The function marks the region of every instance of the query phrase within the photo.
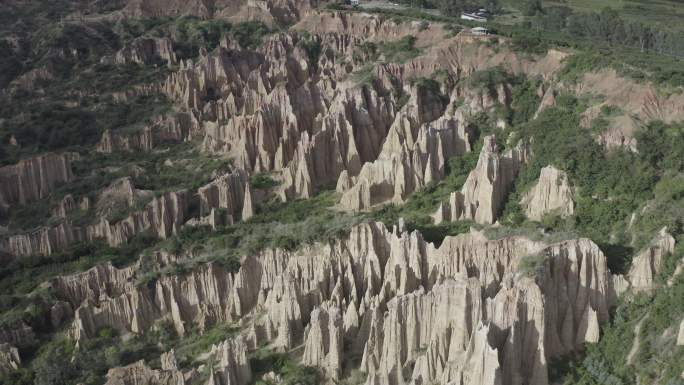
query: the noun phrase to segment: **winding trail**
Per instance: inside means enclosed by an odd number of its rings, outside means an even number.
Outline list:
[[[635,335],[632,346],[629,353],[627,357],[627,364],[632,365],[635,357],[638,351],[640,341],[639,338],[640,332],[642,325],[645,320],[649,315],[647,314],[640,319],[634,328],[634,333]]]

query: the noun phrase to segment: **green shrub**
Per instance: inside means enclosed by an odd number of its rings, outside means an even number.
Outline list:
[[[227,33],[232,32],[233,26],[226,21],[214,19],[210,20],[202,20],[193,17],[185,16],[175,20],[172,26],[176,36],[174,49],[177,51],[180,58],[190,58],[195,57],[199,54],[199,50],[203,48],[210,52],[214,50],[219,45],[221,37]]]
[[[660,121],[652,121],[647,124],[645,128],[637,132],[636,139],[637,139],[639,152],[643,159],[653,167],[659,169],[666,169],[680,172],[684,170],[684,154],[680,150],[684,144],[684,125],[680,124],[667,125]]]
[[[409,35],[407,35],[398,40],[394,41],[379,43],[378,48],[379,52],[384,56],[386,62],[392,62],[403,63],[416,57],[420,54],[421,51],[415,47],[416,37]]]
[[[540,55],[546,54],[548,50],[549,46],[548,42],[544,40],[541,33],[533,33],[529,31],[520,32],[514,33],[511,41],[513,48],[517,51]]]
[[[272,178],[269,174],[265,173],[256,173],[250,177],[250,184],[252,188],[259,189],[269,189],[278,186],[279,183]]]
[[[35,375],[32,371],[26,368],[20,368],[11,372],[7,373],[0,373],[0,383],[7,385],[34,385],[34,379]]]
[[[524,256],[520,259],[518,267],[518,271],[523,274],[529,277],[535,277],[543,271],[545,262],[547,258],[544,254],[536,254]]]
[[[311,37],[308,37],[301,41],[301,46],[305,51],[307,55],[308,60],[313,69],[318,69],[318,63],[320,56],[322,53],[322,45],[320,41]]]
[[[318,385],[323,379],[318,369],[313,367],[303,366],[296,363],[297,362],[285,353],[278,353],[265,349],[260,349],[250,354],[250,365],[256,377],[272,371],[280,377],[282,385]],[[257,380],[254,385],[268,385],[268,383],[262,380]]]
[[[253,49],[259,46],[262,42],[263,37],[272,32],[263,22],[255,21],[247,21],[235,25],[232,31],[232,35],[238,42],[243,49]]]
[[[374,66],[369,64],[364,66],[360,69],[353,73],[354,82],[359,86],[372,85],[377,79]]]
[[[354,61],[358,63],[372,62],[378,59],[379,52],[378,45],[373,42],[365,41],[355,46],[352,55]]]
[[[197,364],[197,360],[201,354],[208,352],[212,346],[220,343],[234,336],[239,332],[239,328],[234,325],[227,323],[216,324],[202,333],[194,327],[188,334],[174,343],[174,347],[180,367],[187,368]]]

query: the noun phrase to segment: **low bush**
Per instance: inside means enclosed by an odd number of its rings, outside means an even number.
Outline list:
[[[279,384],[288,385],[317,385],[324,379],[317,368],[299,365],[295,360],[285,353],[278,353],[265,349],[260,349],[250,354],[250,365],[256,377],[262,376],[267,373],[273,372],[281,378]],[[258,379],[254,385],[271,385],[266,380]]]
[[[267,189],[271,188],[276,187],[279,183],[272,178],[269,174],[265,173],[258,173],[250,176],[250,184],[252,188],[259,189]]]
[[[416,37],[409,35],[401,38],[400,40],[385,42],[378,44],[378,51],[383,55],[386,62],[393,62],[402,63],[417,57],[421,51],[415,47]]]
[[[536,254],[524,256],[520,259],[518,267],[518,271],[523,274],[529,277],[533,278],[537,276],[542,272],[544,268],[544,264],[547,258],[544,254]]]
[[[187,335],[175,342],[173,347],[175,351],[180,368],[187,368],[197,364],[197,360],[201,354],[208,352],[212,346],[231,338],[239,332],[239,328],[234,325],[227,323],[223,323],[213,326],[202,333],[196,329],[191,330]]]

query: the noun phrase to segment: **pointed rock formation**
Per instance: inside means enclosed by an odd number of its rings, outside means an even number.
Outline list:
[[[574,214],[574,195],[566,173],[557,169],[552,166],[547,166],[542,169],[538,182],[534,187],[524,195],[520,203],[527,217],[532,220],[541,221],[544,215],[551,213],[564,217],[569,216]]]
[[[451,194],[448,201],[442,203],[433,217],[437,223],[467,219],[483,224],[490,224],[494,223],[509,191],[512,183],[522,163],[527,157],[525,148],[520,145],[503,155],[498,153],[495,136],[488,136],[484,138],[484,143],[475,169],[471,171],[465,183],[460,192],[455,192]]]
[[[334,381],[339,380],[342,368],[343,348],[343,336],[344,332],[343,325],[342,316],[339,309],[333,307],[329,309],[321,308],[314,309],[311,313],[310,322],[305,333],[305,342],[304,353],[302,359],[302,363],[309,366],[316,366],[322,368],[327,378]]]
[[[6,375],[18,369],[21,365],[21,360],[17,348],[6,343],[0,343],[0,375]]]
[[[239,169],[235,171],[219,177],[210,183],[204,186],[199,188],[198,193],[200,200],[200,210],[203,215],[216,208],[226,209],[229,215],[236,217],[245,210],[246,193],[248,186],[248,175],[243,171]],[[251,204],[251,193],[249,203]],[[253,210],[250,208],[246,210]]]
[[[598,343],[600,335],[599,324],[597,314],[594,310],[589,307],[587,307],[579,326],[576,344],[589,343]]]
[[[245,187],[243,207],[242,210],[242,217],[241,215],[242,220],[247,220],[251,218],[254,214],[254,210],[252,200],[252,192],[249,182]]]
[[[114,56],[113,61],[117,64],[126,64],[130,63],[145,64],[152,64],[157,60],[161,60],[166,61],[169,66],[173,65],[177,63],[176,55],[173,48],[173,44],[171,40],[167,38],[147,38],[141,37],[135,39],[119,50]]]
[[[67,193],[53,210],[53,216],[61,218],[66,218],[70,212],[74,210],[77,207],[72,195]]]
[[[140,190],[135,187],[131,177],[124,177],[114,181],[101,191],[95,205],[99,215],[106,217],[115,210],[132,207],[140,201],[149,201],[154,195],[152,191]]]
[[[459,377],[461,383],[489,385],[502,385],[504,382],[498,356],[498,351],[489,344],[489,338],[490,328],[481,324],[472,336],[470,343],[465,353],[466,359]]]
[[[165,239],[176,233],[185,221],[189,203],[189,195],[187,191],[167,192],[155,198],[140,211],[133,212],[126,218],[114,224],[102,217],[99,223],[81,227],[74,226],[70,221],[65,221],[54,227],[44,227],[32,232],[4,237],[0,237],[0,250],[5,252],[14,258],[35,255],[42,255],[47,256],[76,243],[104,239],[111,246],[119,246],[127,242],[132,237],[145,231],[149,231],[158,238]]]
[[[660,269],[661,263],[664,256],[674,251],[675,241],[673,237],[668,233],[666,228],[662,228],[648,247],[635,257],[633,258],[632,265],[626,277],[631,284],[631,288],[636,292],[645,291],[651,291],[655,289],[655,279]]]
[[[364,164],[358,175],[351,177],[344,172],[337,181],[338,188],[344,192],[339,205],[347,210],[361,210],[368,209],[373,205],[390,201],[398,203],[402,202],[412,193],[424,187],[431,182],[441,180],[445,175],[446,161],[453,156],[460,155],[470,150],[469,143],[469,130],[464,122],[451,115],[442,115],[443,103],[435,92],[414,86],[408,103],[395,119],[390,129],[380,153],[375,161]]]
[[[252,379],[252,373],[247,356],[247,350],[241,336],[231,340],[227,340],[211,348],[210,355],[213,359],[214,364],[213,371],[210,375],[209,383],[219,385],[247,385],[251,383]]]
[[[78,210],[85,211],[89,210],[90,206],[90,199],[87,197],[82,197],[78,203],[71,194],[66,194],[62,199],[52,211],[52,216],[59,218],[67,218],[70,213]]]
[[[98,152],[105,153],[143,151],[150,151],[164,143],[177,143],[190,139],[195,132],[199,130],[199,123],[191,113],[177,113],[169,117],[161,117],[155,118],[153,122],[140,129],[133,132],[124,132],[108,129],[104,131],[96,148]]]
[[[188,378],[187,383],[184,374],[177,370],[156,370],[149,367],[142,360],[124,367],[120,367],[111,369],[107,372],[105,385],[138,385],[142,384],[149,385],[186,385],[191,383],[192,378]]]

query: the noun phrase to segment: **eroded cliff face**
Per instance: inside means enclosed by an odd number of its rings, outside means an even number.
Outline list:
[[[257,52],[239,51],[223,48],[194,64],[189,62],[177,73],[170,76],[165,85],[167,94],[197,112],[205,128],[204,147],[207,151],[225,153],[235,156],[237,166],[249,172],[279,171],[284,182],[281,194],[286,199],[310,196],[321,185],[335,183],[340,172],[348,168],[356,174],[362,163],[375,158],[395,112],[393,97],[386,90],[364,87],[343,87],[337,84],[338,72],[348,75],[329,49],[323,49],[320,60],[316,63],[309,62],[308,55],[302,47],[302,37],[282,34],[270,40]],[[315,43],[327,47],[334,45],[351,57],[352,38],[333,35],[313,38]]]
[[[76,226],[67,220],[54,227],[44,227],[34,231],[26,233],[6,236],[0,238],[0,249],[13,257],[18,257],[40,255],[47,256],[64,249],[75,243],[98,240],[104,240],[111,246],[118,246],[125,243],[134,236],[146,231],[159,238],[165,239],[177,232],[185,221],[190,197],[187,191],[180,191],[166,193],[152,199],[142,210],[133,212],[124,219],[116,222],[111,222],[103,217],[97,223],[82,227]]]
[[[270,24],[290,24],[298,20],[308,11],[323,1],[315,0],[304,0],[300,1],[288,0],[262,0],[258,1],[238,0],[195,0],[185,1],[175,0],[171,1],[151,0],[127,0],[121,12],[125,17],[136,18],[154,18],[174,16],[193,16],[205,19],[213,17],[239,21],[250,20],[260,20]]]
[[[68,218],[53,226],[47,226],[25,233],[0,235],[0,251],[7,254],[4,260],[37,255],[48,256],[78,243],[104,240],[108,245],[116,247],[126,243],[134,236],[146,232],[160,239],[165,239],[177,233],[183,225],[193,226],[206,225],[214,228],[231,224],[238,218],[247,219],[253,215],[255,205],[262,195],[252,193],[246,172],[239,170],[219,176],[214,181],[200,188],[194,193],[184,190],[165,193],[153,198],[154,192],[136,189],[131,178],[127,177],[116,180],[101,191],[93,207],[97,219],[92,224],[82,226],[74,225]],[[62,218],[75,209],[87,210],[91,205],[89,198],[83,198],[77,205],[72,196],[67,195],[53,211],[55,217]],[[116,210],[128,209],[131,213],[123,219],[116,221],[108,219],[110,214]],[[136,204],[147,202],[142,209],[136,210]],[[197,213],[190,213],[192,206],[198,207]]]
[[[161,369],[152,369],[143,361],[139,361],[128,366],[113,368],[108,371],[106,385],[135,385],[139,384],[158,385],[188,385],[200,383],[211,385],[249,384],[252,378],[252,374],[247,357],[246,348],[241,338],[237,337],[212,346],[206,357],[212,363],[187,370],[179,369],[173,349],[161,356]]]
[[[596,342],[599,322],[608,319],[608,309],[615,297],[604,255],[593,242],[581,238],[548,245],[519,236],[492,240],[477,232],[447,238],[439,248],[422,240],[420,233],[390,231],[376,222],[353,227],[349,236],[330,245],[316,244],[295,252],[276,249],[245,257],[238,273],[230,273],[216,263],[206,264],[187,274],[161,277],[154,284],[141,287],[132,283],[137,267],[120,270],[109,266],[99,267],[82,274],[53,281],[52,287],[59,299],[68,302],[75,312],[71,329],[75,339],[89,338],[105,325],[126,333],[143,334],[161,319],[169,319],[180,336],[195,325],[201,329],[223,322],[238,323],[247,351],[264,345],[287,350],[303,345],[302,363],[321,367],[328,379],[337,380],[353,361],[347,357],[359,357],[368,384],[440,383],[548,384],[547,363],[550,358],[580,349],[584,342]],[[521,259],[534,253],[547,257],[532,277],[518,271]],[[125,376],[162,376],[136,365],[123,369]]]
[[[123,151],[127,152],[142,151],[150,151],[162,144],[167,143],[179,143],[190,139],[199,131],[198,123],[192,114],[186,113],[178,113],[169,117],[159,117],[152,123],[133,133],[122,133],[117,131],[107,130],[102,134],[100,141],[97,146],[97,151],[102,153],[109,154]]]
[[[200,203],[201,213],[205,214],[216,208],[226,209],[230,215],[236,217],[245,212],[250,213],[253,209],[249,185],[247,175],[244,171],[239,170],[223,175],[206,185],[199,188],[198,192]]]
[[[71,180],[73,176],[71,162],[78,158],[78,154],[67,153],[63,154],[56,154],[50,153],[21,161],[15,165],[0,168],[0,214],[4,213],[13,205],[21,205],[44,198],[56,187]]]
[[[175,52],[173,48],[173,41],[168,38],[137,38],[129,43],[118,51],[113,58],[113,62],[117,64],[126,64],[130,63],[143,64],[152,64],[156,61],[164,61],[170,66],[176,64],[177,60]],[[109,58],[104,58],[103,61],[107,62]]]
[[[420,88],[414,88],[407,104],[396,116],[394,122],[391,126],[378,156],[375,161],[365,163],[356,175],[354,169],[344,170],[337,181],[337,191],[343,194],[340,201],[340,206],[348,210],[359,210],[368,209],[377,204],[389,202],[401,203],[410,195],[429,183],[441,180],[445,175],[446,159],[461,155],[470,150],[469,128],[464,121],[461,111],[445,106],[439,95],[432,91]]]
[[[588,130],[601,114],[602,107],[617,108],[617,111],[606,118],[607,126],[596,135],[596,140],[610,150],[620,148],[636,152],[637,148],[636,134],[650,121],[661,121],[669,123],[680,121],[684,115],[684,111],[681,107],[684,98],[680,92],[671,93],[660,87],[648,82],[640,82],[619,74],[616,70],[608,68],[586,72],[577,82],[557,82],[545,90],[537,115],[545,108],[555,105],[555,97],[562,92],[566,92],[580,96],[602,95],[601,101],[589,107],[582,115],[581,125]]]

